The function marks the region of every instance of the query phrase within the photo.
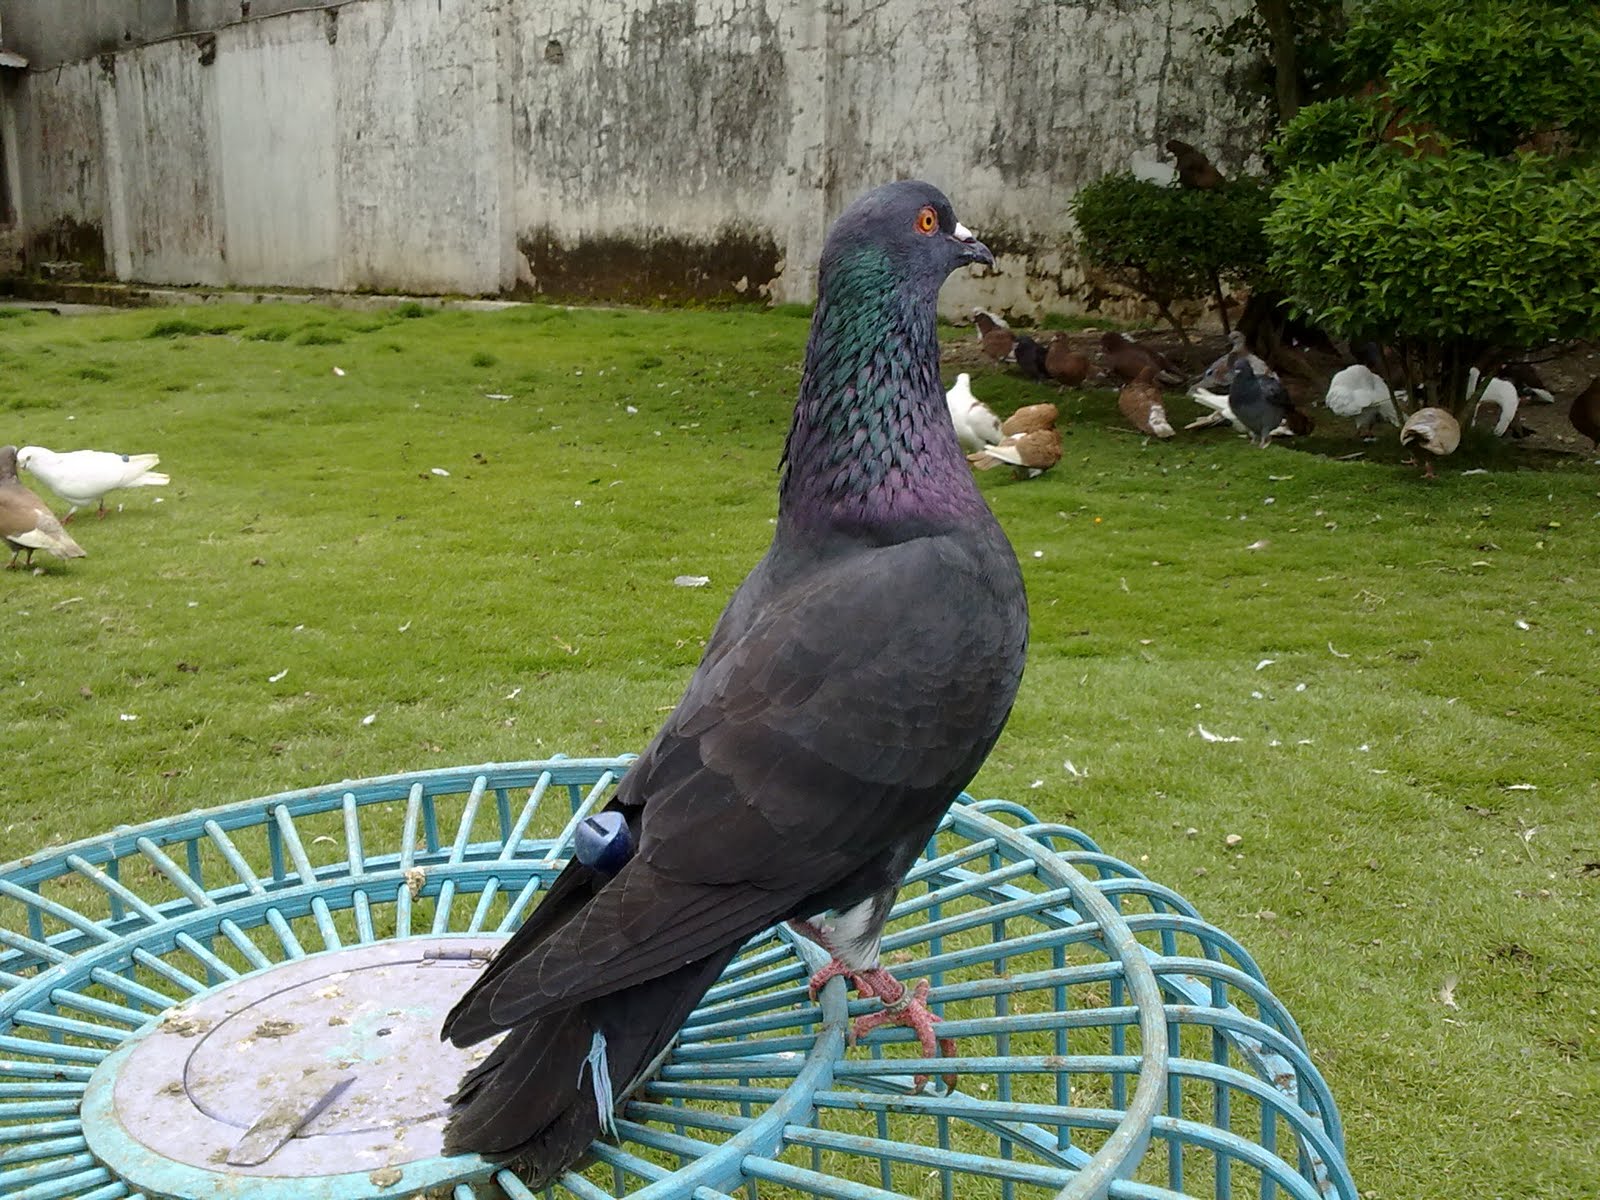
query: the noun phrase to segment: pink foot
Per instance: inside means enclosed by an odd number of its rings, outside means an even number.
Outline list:
[[[811,996],[815,998],[823,986],[835,977],[843,977],[854,986],[861,998],[878,998],[884,1005],[879,1011],[860,1016],[853,1022],[850,1032],[850,1044],[858,1042],[874,1029],[898,1025],[911,1028],[917,1035],[924,1057],[933,1058],[955,1055],[954,1039],[937,1037],[934,1026],[942,1020],[926,1005],[931,983],[926,979],[919,980],[910,990],[888,970],[880,966],[863,971],[855,971],[839,960],[835,959],[812,976],[809,987]],[[921,1090],[929,1076],[919,1074],[914,1079],[914,1089]],[[943,1080],[950,1089],[956,1088],[956,1076],[946,1075]]]

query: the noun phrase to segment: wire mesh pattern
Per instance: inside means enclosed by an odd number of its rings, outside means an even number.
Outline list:
[[[926,976],[956,1056],[925,1060],[909,1029],[877,1029],[858,1047],[846,1046],[849,1020],[878,1004],[849,999],[840,979],[811,1001],[805,982],[827,956],[783,926],[750,941],[694,1013],[662,1068],[618,1111],[617,1136],[543,1194],[559,1197],[719,1198],[1087,1198],[1355,1198],[1336,1108],[1295,1024],[1245,950],[1182,899],[1066,826],[1042,823],[1014,802],[961,798],[907,879],[884,939],[885,962],[905,979]],[[119,830],[0,867],[0,1195],[11,1200],[153,1200],[158,1196],[261,1198],[437,1195],[455,1200],[527,1200],[534,1195],[513,1170],[438,1153],[311,1179],[174,1162],[118,1132],[108,1085],[140,1042],[195,1006],[322,956],[380,953],[391,942],[479,947],[513,931],[563,865],[579,820],[607,800],[629,759],[553,759],[430,771],[292,792]],[[912,1090],[918,1073],[948,1080]]]

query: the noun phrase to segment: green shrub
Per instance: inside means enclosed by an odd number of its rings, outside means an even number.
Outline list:
[[[1592,142],[1600,126],[1600,20],[1594,4],[1559,0],[1372,0],[1352,7],[1350,28],[1339,47],[1352,88],[1377,83],[1390,108],[1488,154],[1506,154],[1535,133],[1563,128],[1579,143]]]
[[[1262,224],[1272,204],[1265,184],[1255,179],[1235,179],[1208,190],[1165,187],[1121,173],[1105,176],[1079,190],[1071,205],[1080,232],[1080,247],[1086,262],[1149,299],[1181,335],[1186,332],[1172,309],[1176,301],[1197,299],[1220,289],[1222,278],[1248,283],[1263,275],[1269,252]]]
[[[1340,97],[1304,107],[1268,148],[1273,161],[1280,170],[1301,166],[1323,165],[1377,146],[1381,115],[1370,99]]]
[[[1600,334],[1600,165],[1571,169],[1532,154],[1502,160],[1459,148],[1446,154],[1411,157],[1391,147],[1322,166],[1293,170],[1277,191],[1279,204],[1268,220],[1273,270],[1286,281],[1298,305],[1330,329],[1354,340],[1379,339],[1409,350],[1434,395],[1462,397],[1468,367],[1550,341]]]

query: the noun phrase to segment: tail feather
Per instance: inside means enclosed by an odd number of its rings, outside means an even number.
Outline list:
[[[654,979],[538,1018],[511,1030],[485,1061],[467,1075],[452,1100],[453,1109],[445,1131],[446,1153],[475,1152],[494,1159],[514,1159],[533,1172],[532,1189],[540,1190],[579,1160],[588,1146],[611,1125],[610,1097],[624,1098],[637,1087],[739,947],[734,945]],[[605,1070],[604,1083],[593,1076],[597,1070]]]

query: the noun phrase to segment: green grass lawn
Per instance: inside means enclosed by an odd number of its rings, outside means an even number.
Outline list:
[[[1298,1020],[1343,1109],[1356,1183],[1373,1197],[1593,1197],[1600,1177],[1600,821],[1600,469],[1576,457],[1530,469],[1491,453],[1483,475],[1452,459],[1428,486],[1385,445],[1359,463],[1332,459],[1355,446],[1325,431],[1301,448],[1260,451],[1222,431],[1151,445],[1122,428],[1109,391],[1062,396],[1066,457],[1052,474],[1022,484],[990,471],[981,483],[1021,556],[1034,610],[1032,657],[1013,721],[973,788],[1075,823],[1242,939]],[[796,314],[520,310],[355,314],[289,304],[70,318],[0,312],[0,442],[159,452],[172,486],[115,494],[124,511],[73,523],[89,558],[0,576],[1,861],[127,822],[349,777],[461,763],[637,750],[676,698],[726,597],[764,549],[807,322]],[[978,369],[973,386],[1001,412],[1041,396],[1036,384]]]

